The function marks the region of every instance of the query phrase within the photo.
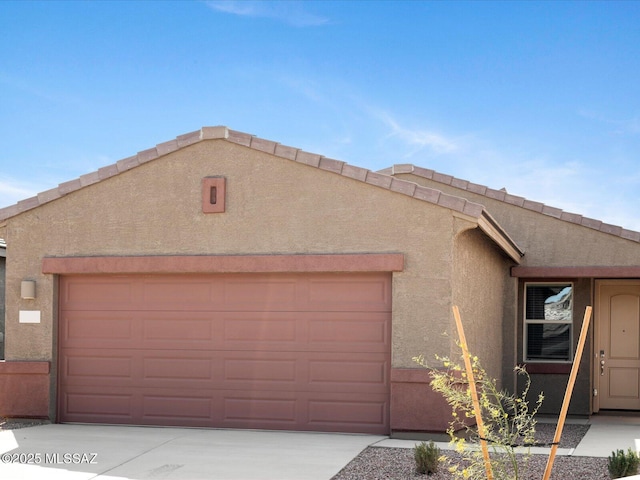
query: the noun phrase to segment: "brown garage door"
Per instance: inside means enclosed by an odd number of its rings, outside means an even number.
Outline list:
[[[148,425],[168,425],[384,433],[389,431],[389,388],[391,299],[390,274],[232,274],[228,275],[81,275],[60,278],[59,357],[59,421],[64,422],[87,422]]]

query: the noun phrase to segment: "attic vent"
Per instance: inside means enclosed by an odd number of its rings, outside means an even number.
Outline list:
[[[203,213],[221,213],[225,211],[225,203],[226,179],[223,177],[204,177],[202,183],[202,209]]]

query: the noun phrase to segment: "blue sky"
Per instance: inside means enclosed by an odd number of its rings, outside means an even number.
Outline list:
[[[640,2],[544,2],[294,1],[32,2],[0,1],[0,208],[203,126],[225,125],[233,129],[375,170],[397,163],[412,163],[591,217],[640,231]]]

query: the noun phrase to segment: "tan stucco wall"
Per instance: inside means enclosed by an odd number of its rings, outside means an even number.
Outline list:
[[[448,330],[451,314],[451,268],[453,260],[452,238],[463,220],[447,209],[325,171],[220,140],[201,142],[140,166],[9,219],[3,233],[7,243],[7,359],[50,360],[54,358],[55,276],[40,273],[43,256],[65,256],[120,255],[366,253],[397,252],[405,254],[405,270],[393,274],[393,303],[392,366],[413,367],[412,356],[424,352],[448,354],[448,347],[433,333]],[[224,176],[227,180],[226,213],[204,215],[201,210],[201,180],[207,176]],[[37,300],[20,300],[19,283],[26,278],[37,280]],[[18,324],[19,309],[42,310],[42,324]]]
[[[575,224],[464,190],[410,174],[401,174],[396,177],[441,190],[450,194],[463,196],[472,201],[485,205],[487,209],[525,253],[521,265],[526,266],[556,267],[562,266],[635,266],[640,264],[639,247],[637,242]],[[523,313],[522,308],[524,283],[528,280],[511,278],[506,291],[503,333],[505,341],[503,383],[505,388],[514,389],[516,380],[512,373],[506,370],[508,365],[523,361]],[[593,346],[593,332],[598,324],[598,317],[591,318],[591,327],[575,386],[569,413],[576,415],[587,415],[591,413],[592,367],[590,357]],[[532,374],[532,399],[541,391],[545,393],[543,413],[557,413],[561,405],[566,385],[567,373],[557,374]],[[593,295],[593,278],[574,279],[556,278],[551,280],[543,278],[539,281],[570,281],[574,283],[574,321],[573,330],[574,344],[577,342],[586,306],[597,302]],[[516,302],[516,293],[520,301]],[[518,311],[513,310],[519,304]]]
[[[395,177],[407,180],[451,194],[464,197],[474,202],[484,205],[491,214],[525,253],[522,262],[522,266],[617,266],[638,265],[640,261],[638,254],[638,243],[633,241],[568,222],[557,218],[513,205],[412,174],[400,174]]]
[[[500,384],[502,379],[503,317],[504,301],[507,291],[509,268],[512,264],[478,228],[460,232],[455,238],[453,281],[453,303],[459,307],[462,321],[470,352],[478,357],[488,374]],[[461,350],[455,346],[454,350],[458,356]],[[455,331],[455,324],[451,328]]]

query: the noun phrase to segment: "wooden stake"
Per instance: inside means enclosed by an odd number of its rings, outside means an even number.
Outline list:
[[[544,474],[543,480],[549,480],[552,468],[566,417],[582,354],[588,330],[592,308],[591,306],[587,306],[585,312],[577,348],[569,378],[567,387],[554,437],[552,446]]]
[[[473,371],[467,344],[466,339],[461,320],[459,310],[457,306],[453,306],[453,312],[459,336],[469,383],[475,414],[485,465],[485,469],[488,480],[493,480],[493,476],[492,467],[490,461],[487,443],[484,437],[484,427]]]

